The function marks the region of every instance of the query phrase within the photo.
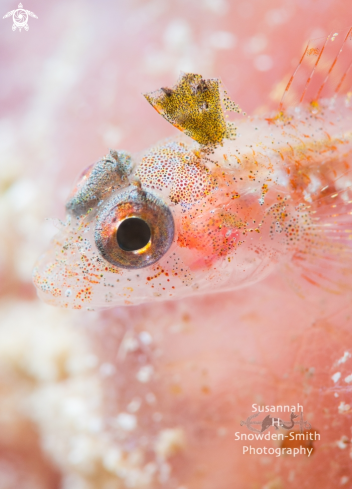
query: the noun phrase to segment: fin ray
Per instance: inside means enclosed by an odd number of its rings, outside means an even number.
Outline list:
[[[351,89],[352,80],[350,85],[347,83],[352,73],[352,27],[350,27],[343,36],[338,37],[339,33],[330,32],[326,37],[315,38],[309,40],[297,65],[286,86],[279,105],[279,110],[283,111],[287,105],[299,105],[305,102],[316,104],[320,98],[329,98],[336,97],[338,94],[347,95]],[[342,43],[337,42],[340,37],[343,37]]]

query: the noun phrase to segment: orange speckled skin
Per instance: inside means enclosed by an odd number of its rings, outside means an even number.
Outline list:
[[[40,260],[34,272],[34,279],[41,298],[50,304],[77,309],[90,309],[178,298],[210,291],[230,290],[253,284],[274,270],[293,266],[301,268],[301,277],[296,286],[304,289],[304,281],[319,287],[346,293],[350,288],[349,264],[351,251],[350,238],[352,199],[350,184],[352,110],[345,95],[333,103],[329,99],[320,101],[319,111],[303,106],[298,110],[287,109],[284,116],[272,123],[265,118],[243,118],[238,125],[238,135],[235,141],[226,141],[209,155],[202,153],[202,147],[192,142],[165,141],[133,160],[132,169],[122,189],[118,188],[103,197],[87,211],[69,218],[49,250]],[[128,268],[128,260],[111,264],[104,254],[104,247],[98,250],[94,237],[102,216],[119,195],[129,195],[129,185],[137,178],[143,191],[150,192],[168,206],[173,216],[175,231],[171,247],[156,263],[140,269]],[[102,240],[113,239],[108,246],[113,250],[117,245],[114,235],[114,225],[108,221],[102,228]],[[142,203],[137,215],[149,216]],[[324,263],[324,271],[316,272]],[[164,225],[163,217],[157,227]]]

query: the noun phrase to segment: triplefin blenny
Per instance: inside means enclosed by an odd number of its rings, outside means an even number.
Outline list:
[[[248,286],[263,279],[275,270],[288,276],[296,293],[306,295],[311,289],[348,297],[352,287],[351,265],[352,237],[352,104],[349,80],[352,58],[352,40],[350,29],[339,44],[334,33],[308,44],[293,75],[288,83],[278,111],[265,116],[246,116],[230,98],[219,79],[205,79],[199,74],[182,73],[174,88],[164,87],[145,96],[152,106],[169,122],[182,131],[180,137],[160,142],[140,155],[114,150],[86,169],[79,179],[67,202],[67,216],[50,248],[39,260],[34,271],[34,282],[42,299],[49,304],[76,309],[92,309],[180,298],[194,294],[211,293]]]

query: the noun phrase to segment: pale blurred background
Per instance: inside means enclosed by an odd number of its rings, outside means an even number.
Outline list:
[[[0,284],[0,489],[23,489],[60,488],[69,489],[143,487],[120,475],[99,479],[96,473],[79,467],[70,435],[73,424],[59,425],[60,412],[76,412],[74,403],[62,408],[62,382],[67,380],[69,386],[88,385],[87,393],[100,388],[91,374],[97,361],[86,338],[85,328],[97,323],[97,316],[91,315],[83,321],[79,313],[70,313],[43,306],[37,299],[31,280],[31,272],[36,258],[46,246],[56,227],[45,218],[63,218],[65,200],[75,176],[107,152],[109,148],[141,151],[165,136],[173,136],[177,131],[159,116],[144,99],[142,93],[175,83],[180,71],[197,72],[205,77],[221,77],[233,100],[248,113],[276,109],[285,86],[297,63],[308,38],[327,35],[331,30],[345,30],[352,22],[350,2],[343,0],[173,0],[103,0],[62,0],[55,2],[40,0],[25,0],[23,7],[37,14],[38,20],[29,16],[29,31],[12,31],[12,18],[0,19]],[[0,17],[17,7],[16,1],[2,0]],[[248,488],[264,487],[265,482],[252,485],[250,469],[244,476]],[[341,472],[336,480],[346,487],[352,487],[347,475]],[[267,489],[283,489],[275,475],[263,479],[275,481]],[[67,446],[59,437],[59,432],[67,434]],[[105,452],[104,440],[97,451]],[[57,422],[57,432],[50,431]],[[83,452],[90,443],[83,442]]]

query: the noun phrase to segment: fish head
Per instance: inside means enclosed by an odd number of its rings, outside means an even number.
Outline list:
[[[42,299],[52,305],[80,309],[92,309],[180,298],[195,294],[228,290],[248,285],[265,277],[273,265],[276,252],[272,243],[270,226],[261,225],[265,211],[260,201],[261,193],[249,192],[238,169],[226,169],[217,162],[218,155],[204,154],[198,143],[182,138],[167,140],[134,157],[123,151],[113,151],[83,172],[66,203],[67,217],[48,249],[39,259],[34,270],[34,282]]]
[[[226,120],[225,109],[239,112],[238,106],[231,101],[217,79],[205,80],[199,75],[182,74],[176,86],[171,89],[164,88],[146,95],[147,100],[162,116],[184,133],[177,138],[164,141],[139,155],[132,156],[123,151],[113,151],[85,171],[78,180],[66,204],[67,218],[49,249],[39,260],[34,272],[34,281],[40,296],[47,302],[65,307],[90,309],[187,297],[193,294],[217,292],[246,286],[263,278],[271,271],[286,244],[273,239],[273,221],[276,232],[287,215],[287,201],[273,192],[266,196],[269,185],[273,186],[272,167],[264,163],[259,165],[256,159],[245,151],[239,160],[236,154],[235,126]]]

